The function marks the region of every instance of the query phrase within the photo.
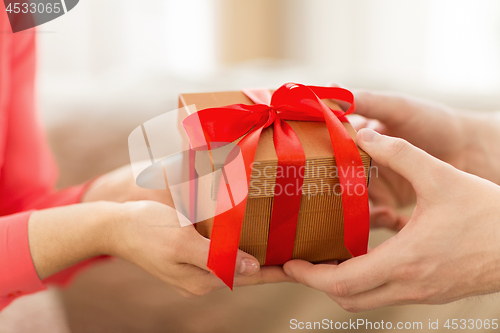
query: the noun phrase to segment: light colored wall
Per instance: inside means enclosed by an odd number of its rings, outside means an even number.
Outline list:
[[[217,27],[220,44],[219,57],[219,61],[224,64],[232,64],[257,58],[283,58],[283,53],[280,31],[283,25],[285,13],[283,11],[284,1],[280,0],[254,0],[250,1],[232,0],[220,0],[217,5],[219,9],[220,20]]]
[[[159,105],[167,98],[175,106],[176,95],[181,92],[233,89],[258,86],[275,87],[287,81],[293,81],[311,84],[325,84],[330,80],[351,87],[398,90],[440,100],[458,106],[492,109],[500,107],[500,2],[492,0],[335,0],[150,0],[143,2],[128,0],[85,0],[63,17],[39,27],[40,95],[44,113],[51,119],[62,114],[55,109],[64,108],[65,115],[81,108],[71,106],[81,102],[114,105]]]

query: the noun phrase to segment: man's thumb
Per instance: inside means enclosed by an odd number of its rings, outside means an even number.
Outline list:
[[[403,139],[382,135],[370,129],[364,128],[357,133],[357,144],[377,162],[381,165],[388,167],[405,178],[411,183],[415,190],[428,179],[432,171],[441,166],[442,162],[420,149],[412,145]]]

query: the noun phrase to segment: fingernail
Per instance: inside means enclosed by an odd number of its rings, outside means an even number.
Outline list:
[[[259,271],[260,267],[259,263],[254,260],[247,258],[246,258],[242,260],[240,265],[239,274],[247,276],[255,274]]]
[[[365,129],[360,130],[360,135],[363,141],[367,142],[369,143],[374,141],[380,134],[375,131],[374,130],[365,128]]]

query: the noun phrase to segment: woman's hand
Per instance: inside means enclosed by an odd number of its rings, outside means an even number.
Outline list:
[[[132,166],[129,164],[103,175],[102,175],[93,181],[82,198],[81,202],[109,201],[123,203],[129,201],[149,200],[159,202],[173,207],[173,202],[169,190],[161,189],[145,189],[137,186],[132,171]]]
[[[183,296],[190,297],[204,295],[214,290],[225,287],[223,282],[208,270],[206,266],[209,252],[210,240],[200,235],[192,225],[181,227],[178,221],[176,212],[173,208],[154,202],[143,201],[126,203],[127,209],[123,219],[117,220],[110,233],[109,242],[109,253],[127,260],[141,267],[150,273],[177,289]],[[257,259],[239,249],[237,257],[236,267],[235,286],[239,286],[288,281],[292,281],[283,271],[282,267],[260,267]]]
[[[192,225],[181,227],[174,209],[166,205],[150,201],[140,201],[121,204],[108,202],[89,203],[55,208],[33,212],[29,221],[29,237],[30,249],[34,265],[39,277],[43,279],[83,260],[100,255],[113,255],[134,263],[172,286],[185,296],[196,296],[203,295],[226,285],[206,268],[210,241],[199,234]],[[235,285],[238,286],[287,281],[292,281],[283,271],[282,267],[260,267],[256,258],[239,250],[237,255]]]
[[[357,114],[364,117],[354,116],[352,122],[356,129],[370,128],[382,134],[402,138],[437,158],[450,164],[461,170],[474,174],[500,184],[500,144],[500,114],[458,111],[446,106],[421,100],[400,94],[386,93],[375,93],[364,91],[356,91]],[[396,213],[396,209],[414,203],[416,198],[413,188],[405,178],[375,160],[373,164],[372,177],[370,181],[369,193],[373,206],[371,210],[371,224],[375,227],[386,227],[396,230],[400,229],[408,222],[408,217]]]
[[[304,284],[323,291],[346,310],[357,312],[389,305],[414,303],[437,304],[450,302],[466,297],[500,291],[500,193],[500,187],[489,181],[461,171],[433,157],[403,140],[381,135],[369,129],[362,129],[357,136],[357,143],[381,165],[390,169],[407,180],[416,192],[417,206],[409,222],[399,233],[365,255],[348,260],[338,265],[313,264],[299,260],[293,260],[285,264],[284,269],[292,277]]]

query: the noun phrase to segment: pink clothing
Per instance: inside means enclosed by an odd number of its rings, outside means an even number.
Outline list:
[[[35,112],[34,91],[35,67],[35,38],[34,29],[12,34],[6,11],[2,0],[0,7],[0,310],[17,297],[45,289],[45,283],[67,284],[77,270],[86,265],[89,261],[81,263],[42,281],[38,277],[31,258],[28,240],[28,220],[33,210],[78,203],[87,185],[78,186],[59,191],[53,189],[57,178],[57,170]]]

